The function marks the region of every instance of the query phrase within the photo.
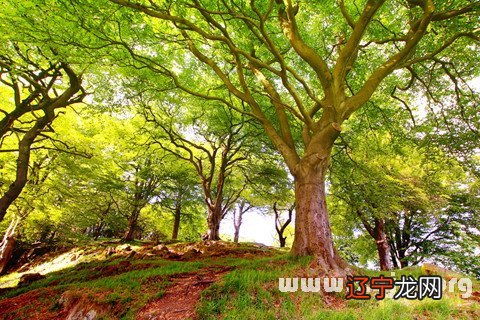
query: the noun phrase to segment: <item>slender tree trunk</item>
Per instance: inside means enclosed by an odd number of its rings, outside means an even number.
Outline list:
[[[288,219],[284,222],[282,224],[280,209],[277,208],[277,203],[275,202],[273,206],[273,208],[275,216],[275,226],[279,240],[280,247],[283,248],[286,246],[286,241],[287,237],[285,235],[284,237],[284,232],[288,225],[291,223],[293,211],[295,208],[295,204],[293,204],[290,208],[286,209],[288,210]]]
[[[374,223],[373,228],[371,223],[369,222],[360,209],[357,209],[357,213],[361,220],[364,226],[372,238],[375,240],[379,257],[380,270],[392,270],[392,263],[396,260],[392,260],[390,248],[390,243],[387,236],[385,228],[385,219],[376,217],[373,218]]]
[[[403,268],[408,267],[409,264],[407,260],[406,261],[406,256],[405,251],[407,250],[402,249],[398,251],[400,252],[399,253],[400,267]]]
[[[328,159],[323,159],[319,161],[315,161],[316,165],[305,164],[299,168],[299,172],[295,177],[295,193],[296,207],[295,236],[292,248],[292,254],[298,256],[315,255],[315,265],[321,273],[338,276],[346,276],[346,271],[347,265],[338,254],[334,247],[332,235],[327,210],[325,194],[325,178],[328,167]]]
[[[102,212],[98,222],[94,230],[94,239],[96,240],[98,239],[105,224],[105,220],[107,216],[110,211],[111,205],[112,205],[112,201],[108,202],[107,208]]]
[[[2,241],[0,244],[0,275],[5,273],[7,271],[8,265],[11,259],[13,251],[15,247],[16,240],[15,239],[15,231],[19,221],[19,219],[15,217],[11,222],[5,233]]]
[[[234,211],[234,243],[238,243],[239,241],[239,235],[240,229],[242,222],[242,215],[241,211],[237,213],[238,212]]]
[[[181,204],[179,204],[177,203],[174,214],[174,222],[172,234],[172,238],[173,240],[177,240],[179,231],[181,215]]]
[[[397,260],[394,256],[392,259],[393,266],[395,269],[399,268],[399,266],[397,262]]]
[[[286,245],[286,241],[287,237],[285,236],[279,235],[279,242],[280,248],[284,248]]]
[[[409,245],[410,237],[408,233],[410,228],[406,227],[411,223],[408,221],[404,221],[404,226],[402,231],[398,223],[394,226],[394,232],[392,233],[393,237],[392,241],[394,242],[395,246],[395,254],[398,260],[399,268],[403,268],[408,266],[408,262],[406,259],[406,251]]]
[[[238,204],[237,205],[233,213],[234,233],[234,243],[238,243],[239,241],[239,236],[240,230],[243,220],[243,215],[252,207],[243,202],[243,201]]]
[[[100,237],[102,229],[103,229],[104,225],[105,225],[103,220],[99,222],[96,227],[95,226],[93,237],[94,235],[94,240],[98,240],[99,236]]]
[[[71,100],[78,91],[81,90],[81,79],[72,71],[68,65],[60,63],[61,67],[68,76],[70,85],[61,95],[49,101],[45,101],[45,106],[41,108],[44,114],[42,117],[36,119],[34,125],[25,133],[18,146],[19,148],[17,160],[16,173],[15,181],[10,186],[0,199],[0,221],[3,220],[9,207],[19,196],[28,180],[29,163],[31,150],[31,146],[43,129],[55,119],[55,109],[59,108],[63,108],[75,102],[80,102],[83,98],[83,93],[75,99]],[[15,117],[20,117],[23,111],[17,111],[20,113],[14,115],[13,119],[9,115],[8,119],[3,119],[0,125],[0,136],[4,135],[6,131],[10,128]],[[51,88],[42,83],[42,80],[38,80],[34,79],[30,84],[37,87],[38,84],[42,89],[42,95],[49,92]],[[29,102],[26,104],[30,111],[32,107],[28,98],[21,103]],[[44,103],[43,100],[39,105]]]

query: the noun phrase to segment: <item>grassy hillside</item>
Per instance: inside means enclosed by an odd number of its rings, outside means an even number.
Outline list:
[[[75,249],[30,267],[27,273],[36,271],[45,274],[44,278],[17,286],[22,274],[17,272],[0,278],[0,286],[11,286],[0,291],[0,313],[4,319],[216,319],[400,319],[480,319],[479,286],[475,282],[474,293],[470,299],[462,299],[459,293],[445,293],[442,300],[372,300],[363,301],[345,300],[345,293],[330,294],[310,293],[281,293],[278,288],[278,277],[311,276],[310,258],[293,259],[285,252],[254,244],[235,245],[230,243],[219,242],[215,243],[196,243],[153,246],[152,244],[98,244]],[[417,268],[395,273],[397,277],[403,274],[421,275],[423,269]],[[365,275],[375,275],[379,272],[363,271]]]

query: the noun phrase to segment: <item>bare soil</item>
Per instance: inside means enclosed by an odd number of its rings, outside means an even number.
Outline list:
[[[201,292],[218,280],[226,273],[232,269],[229,267],[209,267],[194,273],[187,273],[175,275],[170,278],[173,283],[166,291],[162,297],[149,302],[145,307],[141,309],[136,318],[138,320],[147,320],[151,319],[166,320],[197,319],[195,311],[198,300],[199,301]]]

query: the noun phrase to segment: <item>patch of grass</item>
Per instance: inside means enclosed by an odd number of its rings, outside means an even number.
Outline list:
[[[278,256],[253,260],[237,259],[235,261],[227,260],[227,263],[235,262],[236,269],[225,275],[221,282],[215,284],[202,293],[201,303],[197,311],[201,319],[217,319],[221,314],[223,319],[288,319],[294,313],[296,306],[287,293],[283,293],[278,290],[278,278],[287,276],[293,273],[295,269],[306,266],[311,261],[310,257],[299,259],[292,258],[286,255],[278,255]]]
[[[338,301],[332,305],[326,305],[320,293],[304,293],[299,291],[295,293],[283,293],[278,290],[278,277],[295,277],[295,271],[305,270],[311,260],[308,258],[296,259],[283,255],[252,260],[226,259],[225,264],[236,264],[237,268],[223,277],[222,281],[215,284],[203,292],[200,304],[197,310],[201,319],[255,319],[291,319],[314,320],[327,319],[348,320],[359,319],[363,320],[429,319],[469,319],[480,318],[480,306],[475,307],[458,298],[458,294],[446,294],[443,299],[438,301],[429,299],[411,301],[404,299],[397,300],[387,299],[380,301],[373,299],[364,301],[354,300],[345,301],[343,292],[330,296]],[[411,275],[417,278],[423,273],[420,267],[414,267],[395,271],[395,278]],[[359,275],[377,276],[381,274],[391,276],[390,272],[359,270]]]
[[[202,292],[197,311],[200,319],[252,319],[256,320],[269,319],[298,319],[307,320],[330,319],[344,320],[351,319],[371,320],[375,319],[480,319],[480,303],[459,298],[459,293],[445,293],[441,301],[426,299],[422,301],[401,299],[397,300],[387,299],[380,301],[373,299],[365,301],[351,300],[346,301],[344,292],[330,295],[327,300],[318,293],[283,293],[278,290],[278,277],[293,277],[303,274],[309,274],[310,257],[294,258],[285,253],[278,252],[268,256],[262,254],[256,255],[248,252],[258,250],[246,244],[234,246],[227,249],[231,251],[238,251],[238,256],[232,255],[194,261],[176,261],[160,259],[153,256],[146,259],[129,259],[113,256],[104,261],[98,260],[85,262],[73,267],[48,274],[47,278],[33,283],[27,286],[8,291],[1,298],[13,297],[32,290],[38,290],[42,294],[53,288],[54,294],[45,295],[38,299],[38,304],[53,312],[61,309],[58,300],[61,294],[68,291],[74,296],[86,299],[90,302],[104,307],[111,313],[104,319],[134,319],[139,310],[153,300],[162,298],[171,283],[171,277],[179,274],[194,272],[200,269],[214,265],[235,268],[223,276],[221,280]],[[417,278],[423,273],[419,266],[395,271],[395,277],[399,278],[403,275],[411,275]],[[381,274],[389,277],[391,273],[359,269],[356,274],[360,275],[377,276]],[[32,309],[27,306],[18,314],[28,314]],[[475,286],[474,290],[478,291],[478,282],[474,282]],[[248,255],[241,255],[247,251]]]
[[[109,261],[88,263],[60,272],[49,274],[46,279],[39,280],[27,286],[18,288],[7,292],[1,298],[15,297],[23,293],[49,286],[66,291],[73,291],[83,296],[87,296],[90,301],[112,307],[116,312],[116,316],[127,319],[133,319],[136,311],[143,307],[149,300],[161,297],[164,293],[165,288],[169,285],[168,277],[177,274],[193,272],[205,266],[206,262],[187,262],[163,260],[159,261],[142,261],[131,265],[136,266],[149,262],[150,268],[136,269],[109,276],[103,276],[88,281],[88,276],[96,275],[94,269],[116,265],[123,259],[113,259]],[[53,309],[56,302],[52,302]]]

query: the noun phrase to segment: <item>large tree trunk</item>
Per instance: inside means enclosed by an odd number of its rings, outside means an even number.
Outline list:
[[[16,173],[15,181],[10,185],[8,189],[0,199],[0,221],[2,221],[9,207],[18,197],[20,195],[28,180],[29,162],[30,160],[31,146],[38,134],[53,118],[53,111],[52,113],[48,113],[43,117],[37,120],[36,124],[29,130],[27,132],[19,143],[19,148],[17,160]]]
[[[216,240],[214,241],[220,240],[219,233],[220,224],[222,217],[222,213],[221,209],[217,206],[216,206],[212,208],[208,207],[208,215],[207,219],[208,229],[206,237],[207,235],[207,240]]]
[[[137,226],[137,222],[139,217],[140,210],[137,208],[135,208],[132,213],[129,219],[128,228],[123,238],[124,241],[133,241],[134,239],[134,233]]]
[[[333,245],[333,240],[328,215],[325,196],[325,178],[328,167],[328,159],[324,158],[319,161],[314,161],[315,165],[301,163],[298,172],[295,177],[295,195],[296,205],[295,236],[292,248],[292,254],[298,256],[315,255],[315,266],[323,275],[336,276],[346,276],[346,272],[347,265],[338,254]]]
[[[385,223],[384,219],[375,219],[375,228],[374,230],[375,234],[375,238],[377,249],[379,256],[380,269],[384,271],[392,269],[392,261],[390,253],[390,249],[387,237],[385,231]]]

